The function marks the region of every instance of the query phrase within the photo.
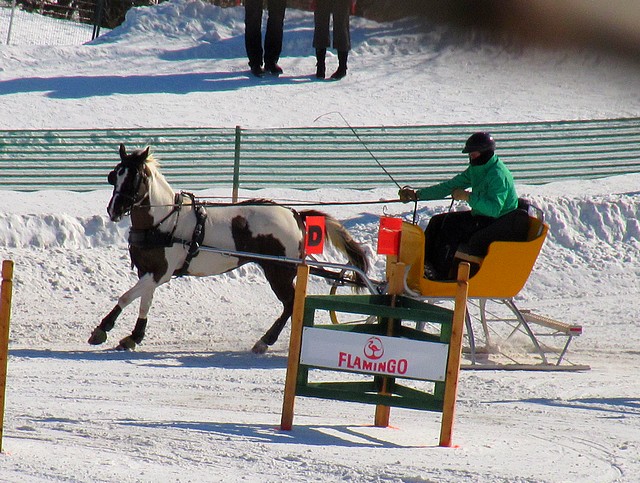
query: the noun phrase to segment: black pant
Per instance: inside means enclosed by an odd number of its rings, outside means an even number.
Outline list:
[[[282,49],[284,19],[286,7],[286,0],[268,0],[268,17],[264,45],[264,52],[262,45],[262,26],[263,0],[245,0],[245,45],[250,67],[262,66],[264,57],[264,64],[274,64],[278,62]]]
[[[314,15],[314,23],[315,27],[314,31],[313,46],[316,49],[325,49],[330,47],[330,16],[333,16],[333,47],[338,51],[347,52],[351,49],[349,19],[352,0],[317,0]]]
[[[529,223],[528,213],[523,210],[517,209],[499,218],[495,218],[479,215],[472,215],[471,211],[451,212],[432,217],[425,231],[425,259],[437,270],[438,278],[447,279],[453,267],[454,256],[458,248],[470,255],[482,257],[486,255],[490,243],[494,241],[523,241],[527,239]]]

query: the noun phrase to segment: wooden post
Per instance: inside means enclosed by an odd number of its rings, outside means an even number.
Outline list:
[[[388,293],[392,296],[391,301],[391,306],[396,306],[396,297],[404,292],[404,285],[405,263],[391,263],[390,269]],[[378,404],[375,412],[374,425],[377,427],[389,427],[390,410],[389,406]],[[384,377],[382,381],[382,387],[379,394],[388,395],[388,378]],[[386,336],[393,336],[393,321],[389,319]]]
[[[0,291],[0,453],[2,450],[2,446],[4,422],[4,416],[8,355],[9,327],[11,309],[12,297],[13,261],[9,260],[4,260],[2,266],[2,281]]]
[[[442,446],[450,447],[452,443],[452,437],[454,417],[461,358],[463,332],[466,313],[466,308],[470,267],[469,263],[464,262],[459,264],[457,280],[458,288],[456,294],[448,361],[446,375],[440,439],[439,445]]]
[[[298,266],[297,274],[294,304],[291,320],[291,328],[287,370],[285,384],[283,407],[281,419],[281,430],[291,430],[293,421],[296,385],[298,372],[301,349],[304,312],[305,302],[309,272],[309,265],[302,264]]]

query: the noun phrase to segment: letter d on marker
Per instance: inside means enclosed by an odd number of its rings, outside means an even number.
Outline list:
[[[324,249],[325,229],[325,218],[322,216],[308,216],[306,220],[305,252],[308,254],[322,254]]]

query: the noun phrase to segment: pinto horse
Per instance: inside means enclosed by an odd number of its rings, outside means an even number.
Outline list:
[[[122,143],[119,151],[121,162],[107,175],[113,191],[107,210],[110,219],[115,222],[130,214],[129,250],[132,265],[136,267],[139,279],[136,284],[119,298],[116,305],[93,331],[88,341],[92,345],[102,344],[124,308],[140,297],[138,318],[132,333],[120,341],[116,350],[133,350],[144,338],[148,315],[155,289],[175,276],[189,275],[202,276],[222,274],[249,262],[254,262],[260,266],[274,293],[283,305],[283,311],[270,328],[253,346],[253,353],[264,353],[278,338],[293,310],[295,288],[293,282],[296,275],[296,264],[279,261],[279,257],[302,259],[304,255],[304,222],[307,216],[325,216],[327,237],[336,248],[345,255],[351,265],[366,273],[369,265],[364,251],[339,221],[326,214],[315,210],[296,211],[267,200],[252,200],[236,204],[205,206],[189,193],[183,192],[175,193],[159,169],[159,164],[149,152],[149,147],[128,154]],[[206,247],[232,251],[232,254],[207,251]],[[250,257],[247,253],[265,255],[263,259]]]

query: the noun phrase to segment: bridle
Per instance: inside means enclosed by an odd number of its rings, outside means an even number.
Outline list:
[[[140,189],[146,178],[141,168],[131,164],[120,163],[108,174],[107,179],[109,184],[115,187],[117,180],[117,171],[121,168],[126,168],[128,169],[135,168],[135,178],[133,182],[134,189],[133,189],[132,194],[125,192],[120,189],[115,189],[112,195],[121,197],[128,202],[124,211],[123,212],[123,216],[128,216],[133,208],[140,205],[149,195],[148,191],[141,194]]]
[[[128,202],[121,216],[128,216],[134,208],[140,207],[141,203],[150,196],[148,190],[141,194],[140,190],[142,183],[146,181],[147,177],[144,173],[143,169],[131,163],[119,163],[107,176],[108,183],[115,187],[117,180],[117,172],[120,168],[135,169],[135,174],[133,194],[130,194],[122,190],[115,189],[112,195],[121,197]],[[192,202],[195,206],[195,199],[192,194],[181,192],[175,194],[174,203],[172,209],[163,218],[150,228],[145,229],[151,231],[156,230],[168,219],[177,212],[178,218],[183,205],[182,198],[183,193],[192,197]],[[177,217],[171,235],[173,236],[178,223]]]

